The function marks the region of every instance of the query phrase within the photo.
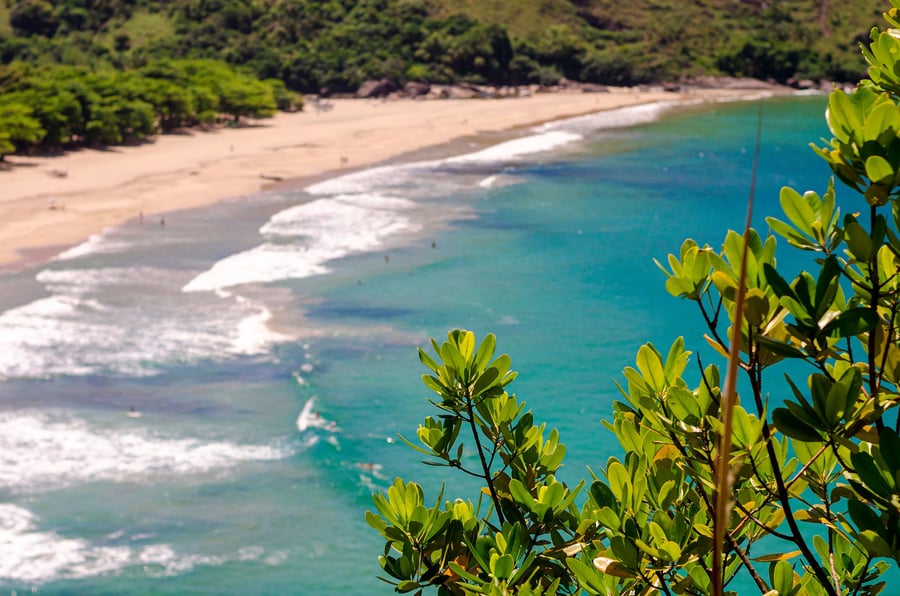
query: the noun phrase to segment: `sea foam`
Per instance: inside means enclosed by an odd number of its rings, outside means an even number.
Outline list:
[[[598,112],[591,114],[554,121],[533,128],[534,132],[547,134],[553,132],[577,131],[582,132],[608,129],[627,128],[656,121],[669,111],[677,107],[686,105],[691,102],[673,100],[642,104]]]
[[[498,144],[479,151],[443,159],[373,167],[312,185],[305,189],[306,193],[320,198],[286,209],[274,215],[259,231],[265,241],[257,246],[217,261],[210,269],[199,274],[183,287],[184,292],[213,291],[248,283],[265,283],[288,279],[299,279],[331,272],[327,263],[351,254],[375,250],[400,234],[417,231],[422,227],[405,213],[415,208],[416,202],[400,195],[407,194],[421,198],[426,195],[446,193],[449,189],[441,186],[441,171],[492,165],[492,171],[526,156],[546,152],[582,139],[581,134],[557,130],[542,132]]]
[[[108,373],[141,376],[156,374],[161,366],[199,360],[263,354],[274,344],[291,339],[268,329],[266,323],[272,316],[266,304],[224,294],[187,297],[181,292],[184,276],[179,271],[149,267],[109,268],[51,268],[41,271],[36,277],[50,295],[0,313],[0,378],[41,378],[53,375],[81,375]]]
[[[350,254],[376,249],[389,237],[405,232],[412,232],[420,229],[403,212],[414,205],[405,199],[375,194],[360,194],[322,198],[288,208],[276,214],[260,228],[260,233],[267,241],[251,249],[231,255],[217,262],[208,270],[198,275],[183,287],[184,292],[214,291],[242,284],[271,282],[286,279],[297,279],[330,272],[326,263]]]
[[[267,554],[264,548],[257,546],[242,547],[236,552],[224,555],[211,555],[180,553],[170,545],[165,543],[133,546],[119,544],[99,545],[84,539],[63,537],[56,532],[38,529],[39,519],[27,509],[8,503],[0,503],[0,547],[4,555],[0,559],[0,580],[29,583],[38,585],[61,579],[81,579],[93,576],[114,574],[128,567],[139,567],[142,572],[152,577],[180,575],[199,566],[217,566],[232,561],[261,561],[269,565],[278,565],[286,559],[282,550]],[[132,540],[138,541],[141,536],[132,536]]]
[[[513,163],[531,155],[548,152],[563,146],[582,140],[582,135],[570,130],[543,130],[535,129],[535,134],[497,144],[481,150],[441,159],[378,166],[347,174],[311,185],[304,190],[311,195],[335,195],[370,192],[374,189],[382,190],[404,188],[424,182],[430,187],[441,181],[435,179],[434,173],[453,166],[494,165],[498,170],[508,163]],[[431,192],[440,193],[440,189],[432,189]]]
[[[33,412],[0,412],[0,489],[8,493],[25,493],[58,489],[76,484],[99,481],[142,482],[161,476],[184,476],[225,470],[245,462],[283,459],[293,454],[293,447],[287,444],[243,445],[227,441],[172,437],[148,430],[126,430],[111,428],[94,428],[84,420]]]

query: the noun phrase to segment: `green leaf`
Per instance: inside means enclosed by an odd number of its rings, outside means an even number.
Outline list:
[[[822,333],[826,335],[833,335],[839,337],[847,337],[856,336],[865,333],[875,327],[878,320],[877,316],[871,309],[860,307],[849,309],[841,313],[822,328]]]
[[[753,561],[762,562],[775,562],[795,558],[803,553],[799,550],[795,550],[795,551],[779,553],[774,553],[752,558]]]
[[[868,233],[862,227],[852,216],[848,215],[844,223],[845,238],[848,248],[853,256],[858,260],[862,262],[868,263],[874,255],[874,246]]]
[[[421,586],[418,582],[411,580],[406,580],[399,583],[396,588],[397,592],[402,593],[407,593],[417,589]]]
[[[509,491],[515,501],[530,511],[533,510],[535,504],[535,500],[522,482],[517,479],[512,479],[509,483]]]
[[[566,558],[565,563],[575,575],[580,585],[598,594],[603,594],[607,593],[607,587],[602,583],[602,579],[596,571],[578,559],[574,558]]]
[[[781,208],[792,224],[799,230],[809,236],[812,236],[812,231],[809,224],[816,219],[814,212],[805,198],[800,195],[797,191],[789,187],[783,187],[779,197]]]
[[[851,519],[860,531],[864,531],[868,530],[873,532],[880,533],[884,531],[884,525],[877,514],[869,507],[857,499],[851,498],[847,500],[847,506]]]
[[[773,232],[786,239],[789,244],[798,248],[805,249],[814,248],[816,245],[812,243],[803,235],[790,225],[773,217],[766,217],[765,220]]]
[[[616,577],[625,578],[633,578],[638,576],[635,573],[631,571],[619,561],[605,557],[596,557],[593,561],[594,566],[602,573]]]
[[[681,376],[686,368],[690,353],[684,350],[684,337],[678,337],[673,343],[667,356],[664,368],[664,374],[667,379],[673,379]]]
[[[666,378],[660,356],[651,344],[644,344],[639,348],[636,360],[636,364],[647,383],[657,392],[662,392],[666,385]]]
[[[885,427],[879,434],[879,452],[882,458],[888,467],[888,473],[894,477],[900,469],[900,436],[892,429]]]
[[[866,175],[874,182],[884,181],[893,178],[895,173],[894,170],[888,161],[883,157],[879,155],[872,155],[866,159],[865,166]]]
[[[496,385],[499,380],[500,374],[498,370],[494,367],[489,367],[481,374],[477,378],[473,386],[472,397],[477,397],[481,395],[492,386]]]
[[[424,364],[430,369],[437,374],[438,369],[440,366],[438,363],[420,348],[418,348],[418,353],[420,361]]]
[[[883,474],[877,465],[876,461],[868,454],[863,452],[851,453],[851,461],[855,471],[864,485],[877,496],[889,500],[892,494],[893,488]]]
[[[769,312],[769,302],[763,291],[757,288],[750,288],[747,292],[745,297],[744,310],[745,317],[748,323],[755,327],[759,327],[763,325]]]
[[[618,500],[623,500],[630,491],[631,484],[630,475],[624,466],[616,460],[612,460],[607,468],[607,476],[609,480],[609,485],[612,492]]]
[[[788,408],[776,408],[772,413],[773,423],[779,431],[792,438],[807,442],[823,442],[820,434],[809,424],[801,420],[796,416]]]
[[[774,564],[774,568],[770,572],[772,576],[772,586],[780,595],[787,596],[791,594],[793,586],[794,574],[792,567],[786,560],[781,560]]]
[[[857,539],[863,545],[867,552],[876,557],[884,557],[891,558],[893,554],[892,550],[888,544],[880,534],[870,530],[864,530],[857,535]]]
[[[758,334],[756,337],[757,342],[771,352],[781,356],[793,358],[803,358],[806,356],[804,352],[790,345]]]
[[[763,263],[763,271],[765,279],[768,284],[772,289],[777,297],[781,298],[786,296],[797,299],[794,291],[783,277],[778,272],[773,266],[768,263]]]
[[[501,580],[509,578],[514,569],[515,562],[513,558],[510,554],[504,554],[496,559],[493,563],[492,572],[495,577],[501,579]]]
[[[475,357],[475,362],[476,372],[484,369],[490,361],[494,353],[496,345],[496,337],[493,333],[489,333],[484,337]]]
[[[609,487],[604,483],[596,479],[591,485],[590,490],[591,495],[599,507],[615,507],[617,503],[617,499]]]

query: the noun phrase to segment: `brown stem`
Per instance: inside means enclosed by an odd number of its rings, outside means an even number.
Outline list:
[[[876,356],[875,352],[877,345],[875,329],[873,328],[868,335],[868,348],[869,388],[871,397],[876,400],[875,404],[878,408],[878,402],[877,398],[879,389],[878,377],[876,373]],[[878,304],[880,297],[880,288],[878,276],[878,259],[876,251],[868,265],[868,277],[872,286],[870,294],[870,307],[876,320],[878,319]],[[870,208],[870,223],[871,229],[870,234],[874,230],[877,216],[877,209],[873,204]],[[874,421],[879,432],[884,429],[884,420],[880,417]]]
[[[470,425],[484,474],[484,478],[489,490],[501,526],[505,521],[500,505],[500,502],[495,489],[489,465],[485,459],[479,435],[474,420],[474,412],[471,398],[466,398],[466,405]]]

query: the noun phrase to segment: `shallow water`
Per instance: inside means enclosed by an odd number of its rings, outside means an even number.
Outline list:
[[[498,335],[499,350],[509,353],[520,375],[513,388],[547,424],[558,427],[570,451],[563,477],[574,481],[618,451],[615,440],[600,424],[617,395],[613,380],[646,340],[665,347],[679,334],[704,355],[700,324],[687,304],[668,297],[653,259],[663,259],[689,236],[714,245],[743,222],[752,158],[757,104],[723,104],[699,107],[647,106],[541,126],[519,139],[454,157],[394,164],[319,183],[306,190],[243,197],[204,209],[168,214],[165,227],[137,222],[105,232],[44,266],[0,278],[0,545],[0,589],[62,593],[390,593],[376,578],[381,544],[362,518],[373,489],[385,488],[395,476],[421,479],[432,493],[446,479],[450,498],[471,484],[419,463],[419,457],[395,438],[398,432],[410,437],[429,410],[414,348],[456,326]],[[824,191],[829,171],[806,145],[826,135],[823,97],[766,100],[756,220],[777,212],[777,191],[784,184]],[[326,423],[299,432],[296,419],[310,398]]]

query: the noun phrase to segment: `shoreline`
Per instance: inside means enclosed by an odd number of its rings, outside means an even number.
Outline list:
[[[678,92],[612,89],[607,93],[553,93],[514,98],[416,101],[334,100],[334,110],[322,113],[296,112],[238,127],[162,135],[143,145],[79,150],[52,157],[8,156],[7,169],[0,172],[0,273],[11,273],[47,262],[61,252],[107,229],[141,218],[150,218],[263,191],[298,190],[312,183],[467,138],[516,130],[559,120],[631,106],[661,102],[708,103],[758,98],[760,90],[700,89]]]

